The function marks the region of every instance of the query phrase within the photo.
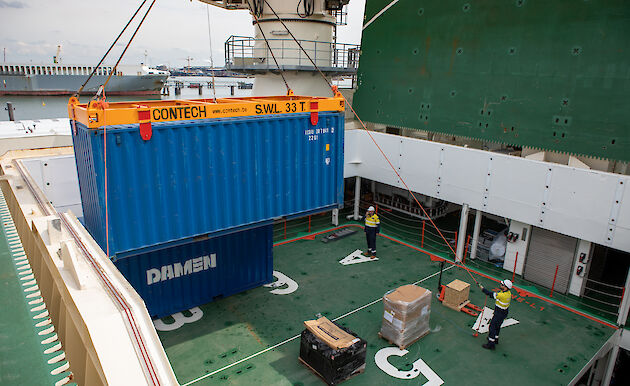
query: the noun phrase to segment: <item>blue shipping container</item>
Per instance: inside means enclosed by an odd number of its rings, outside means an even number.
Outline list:
[[[161,317],[207,303],[219,298],[247,290],[272,281],[273,264],[272,247],[272,225],[265,226],[155,251],[127,257],[114,261],[117,267],[143,299],[151,316]]]
[[[343,203],[343,152],[344,112],[320,112],[316,126],[311,123],[309,113],[283,114],[152,123],[152,137],[148,141],[141,138],[138,124],[107,126],[108,207],[110,256],[122,257],[152,250],[165,243],[176,244],[197,236],[245,225],[257,226],[260,222],[288,216],[340,207]],[[104,128],[90,129],[77,120],[73,139],[85,222],[87,229],[105,250]]]

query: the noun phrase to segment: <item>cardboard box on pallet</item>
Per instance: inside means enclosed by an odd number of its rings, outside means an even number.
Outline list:
[[[468,302],[469,296],[470,284],[457,279],[455,279],[450,283],[445,286],[444,290],[444,297],[443,304],[448,307],[456,310],[460,310],[463,305]]]
[[[301,338],[299,359],[307,366],[324,380],[328,385],[335,385],[352,376],[364,371],[365,367],[367,341],[356,336],[354,332],[323,317],[317,320],[303,322],[307,328],[301,333]]]
[[[414,285],[405,285],[387,293],[383,297],[384,311],[382,327],[380,332],[382,337],[397,345],[402,348],[407,346],[428,333],[429,329],[430,309],[432,296],[430,291],[424,288]]]

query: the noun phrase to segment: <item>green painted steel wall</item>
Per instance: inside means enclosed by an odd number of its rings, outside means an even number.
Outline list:
[[[630,0],[547,0],[427,1],[400,0],[363,31],[362,53],[354,102],[361,119],[393,126],[419,129],[497,142],[626,161],[630,159]],[[368,0],[366,6],[366,23],[392,0]]]

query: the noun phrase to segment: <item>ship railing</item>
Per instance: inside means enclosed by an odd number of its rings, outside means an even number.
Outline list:
[[[332,10],[331,12],[332,16],[334,16],[336,20],[336,22],[335,22],[337,26],[344,26],[348,25],[348,16],[347,5],[343,5],[342,9],[336,10]]]
[[[353,74],[357,71],[360,53],[360,46],[356,44],[351,44],[309,40],[298,40],[300,47],[292,38],[274,38],[266,40],[234,35],[228,38],[225,43],[225,58],[226,66],[229,70],[249,72],[262,72],[282,70],[312,71],[314,69],[311,59],[323,72],[341,74]],[[269,48],[273,51],[278,64],[276,64]]]

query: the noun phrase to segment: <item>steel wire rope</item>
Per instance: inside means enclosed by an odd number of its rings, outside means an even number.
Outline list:
[[[308,53],[302,46],[284,22],[278,15],[268,2],[267,0],[263,0],[265,4],[269,7],[272,12],[287,31],[299,47],[305,54],[314,67],[319,73],[323,78],[330,88],[332,89],[333,85],[326,77],[323,73],[315,63]]]
[[[157,0],[153,0],[135,30],[113,68],[104,84],[100,88],[95,97],[96,99],[102,91],[103,99],[101,102],[101,106],[103,110],[103,119],[104,123],[103,127],[104,171],[105,220],[106,252],[108,259],[110,256],[109,233],[109,222],[108,199],[108,180],[107,157],[107,127],[106,114],[107,106],[104,100],[106,99],[105,88],[112,76],[116,71],[117,67],[149,13],[156,1]]]
[[[403,215],[395,213],[397,210],[395,209],[391,209],[391,211],[387,211],[383,210],[384,211],[378,214],[382,217],[385,217],[392,216],[400,219],[403,220],[417,224],[417,226],[421,226],[423,221],[427,221],[420,218],[415,217],[411,216],[407,217]],[[443,229],[442,232],[447,233],[453,233],[456,231],[452,231]]]
[[[405,219],[409,219],[408,218],[398,214],[394,214],[395,209],[392,209],[392,212],[386,212],[388,216],[389,215],[390,215]],[[361,203],[365,203],[365,205],[360,205],[360,209],[365,209],[373,204],[370,203],[365,201],[361,201]],[[454,235],[457,231],[453,231],[444,229],[440,229],[443,234],[450,234]],[[408,220],[414,221],[418,221],[419,225],[421,225],[422,221],[428,221],[426,220],[416,219],[412,217]],[[430,227],[429,230],[425,230],[425,232],[431,232]],[[382,212],[379,214],[382,218],[383,217]],[[433,233],[431,234],[438,235],[434,233]]]
[[[420,208],[428,219],[438,232],[444,241],[455,256],[457,255],[455,251],[442,234],[437,226],[420,203],[403,178],[398,172],[385,153],[381,148],[354,109],[349,101],[341,94],[346,104],[352,111],[354,115],[359,121],[361,125],[372,141],[386,160],[391,168],[413,198],[416,203]],[[263,0],[274,14],[278,20],[287,31],[299,47],[305,54],[314,67],[333,91],[333,87],[331,83],[308,54],[284,22],[270,5],[267,0]],[[465,270],[477,285],[481,286],[469,269],[459,262],[455,258],[453,262],[457,266],[459,266]]]
[[[268,39],[267,39],[259,21],[258,16],[262,14],[263,8],[262,2],[260,5],[259,14],[257,15],[256,11],[252,7],[250,0],[246,0],[254,17],[259,30],[261,33],[269,51],[270,52],[287,90],[287,94],[290,94],[291,89],[284,75],[284,70],[280,66],[273,51],[270,46]],[[254,0],[254,6],[257,6],[256,0]]]
[[[589,278],[584,279],[588,282],[592,282],[598,284],[608,286],[617,289],[622,290],[626,287],[620,286],[619,286],[607,283],[600,282]]]
[[[585,295],[583,295],[581,296],[585,298],[594,301],[603,305],[611,306],[612,307],[617,308],[621,305],[608,302],[598,299]]]
[[[93,69],[87,79],[82,85],[75,93],[74,96],[78,99],[80,95],[84,88],[100,66],[104,60],[126,30],[138,13],[142,7],[143,7],[147,0],[143,0],[139,7],[134,13],[125,26],[121,31],[114,41],[95,67]]]
[[[391,218],[390,219],[388,215],[381,215],[380,217],[388,221],[392,222],[405,228],[411,228],[420,232],[422,228],[422,224],[417,225],[413,225],[405,224],[404,222]],[[440,236],[429,229],[425,229],[425,234],[427,233],[433,235],[438,236]],[[455,232],[447,231],[446,232],[453,233]],[[445,233],[444,229],[442,232]]]
[[[622,295],[620,293],[619,295],[615,294],[608,293],[603,291],[599,290],[589,287],[585,287],[584,290],[587,291],[592,291],[601,294],[605,296],[611,297],[619,299],[622,299]]]
[[[399,227],[394,229],[408,234],[412,234],[416,237],[422,236],[422,227],[415,227],[396,221],[392,219],[389,219],[385,216],[381,216],[385,222],[385,224],[389,223],[393,223],[395,227]],[[439,239],[439,235],[430,230],[425,230],[425,237],[435,237]],[[384,226],[387,227],[389,226]]]
[[[313,4],[314,0],[299,0],[297,4],[296,12],[299,17],[301,18],[305,18],[313,15],[314,10],[314,6]],[[303,4],[304,14],[301,14],[299,8],[301,3]]]
[[[140,21],[129,41],[122,52],[104,84],[101,87],[102,91],[105,96],[105,88],[112,76],[116,71],[117,67],[122,59],[126,52],[136,35],[149,13],[157,0],[153,0],[149,6],[143,17]],[[98,92],[97,95],[98,97]]]
[[[600,312],[608,314],[615,316],[618,316],[619,314],[618,312],[614,312],[609,310],[605,310],[601,308],[595,306],[584,302],[585,303],[579,303],[584,307],[586,307],[598,311],[596,312]],[[588,299],[591,300],[593,299]]]
[[[217,101],[216,95],[215,80],[215,74],[213,60],[212,43],[211,30],[210,17],[209,8],[209,4],[206,4],[206,8],[208,27],[209,46],[210,54],[210,60],[212,79],[212,85],[213,97],[215,104]]]
[[[477,267],[482,267],[487,270],[497,273],[503,272],[504,269],[496,268],[494,264],[490,262],[476,261],[477,259],[473,260],[469,260],[468,264]],[[587,303],[585,302],[580,302],[581,305],[585,307],[591,308],[597,311],[613,315],[618,315],[618,313],[603,309]],[[584,294],[582,297],[596,303],[612,307],[618,308],[619,306],[612,303],[605,302],[605,301],[590,297]],[[565,300],[571,299],[565,294],[561,293],[554,293],[554,297],[559,297]],[[550,288],[545,287],[546,291]],[[589,288],[584,289],[589,291]],[[603,295],[609,295],[608,293]],[[543,271],[537,270],[539,272]]]

